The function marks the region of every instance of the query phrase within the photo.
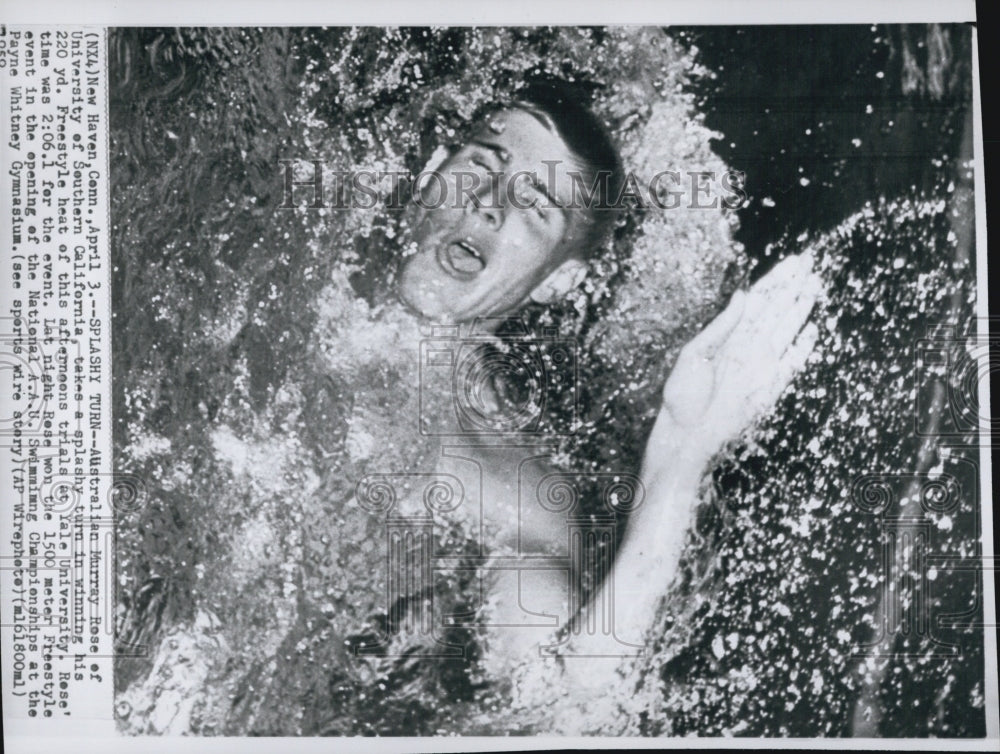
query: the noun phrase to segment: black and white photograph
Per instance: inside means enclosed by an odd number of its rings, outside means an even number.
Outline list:
[[[995,322],[988,320],[975,24],[959,22],[674,24],[666,3],[661,25],[121,25],[102,29],[103,79],[88,81],[87,38],[7,37],[5,108],[12,119],[32,88],[17,89],[13,68],[43,67],[86,110],[89,85],[106,134],[73,133],[73,104],[51,121],[13,120],[4,155],[5,189],[14,199],[13,295],[3,314],[16,400],[32,400],[29,338],[49,370],[63,358],[78,408],[77,453],[104,417],[110,446],[56,474],[42,461],[36,513],[79,532],[70,550],[106,543],[106,556],[76,586],[103,584],[104,613],[87,607],[94,663],[117,737],[584,737],[596,739],[819,739],[996,743],[998,719],[988,393]],[[83,271],[90,245],[57,244],[65,231],[105,236],[106,319],[81,288],[48,309],[46,262],[17,264],[35,234]],[[51,160],[81,194],[48,225],[31,212],[35,164]],[[1,427],[17,491],[35,484],[30,406]],[[71,558],[25,533],[2,577],[22,584],[22,558]],[[48,337],[57,305],[100,331]],[[106,194],[106,221],[81,220],[89,179]],[[81,386],[101,371],[106,404],[73,387],[73,363]],[[100,178],[71,161],[106,158]],[[42,399],[70,400],[56,377]],[[35,618],[11,640],[31,647]],[[68,83],[79,53],[83,84]]]

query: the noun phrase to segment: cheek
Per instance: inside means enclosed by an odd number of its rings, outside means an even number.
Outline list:
[[[535,228],[530,228],[523,222],[520,227],[516,228],[508,240],[503,257],[503,264],[506,274],[515,279],[540,282],[548,273],[557,266],[558,242],[544,236]]]
[[[536,251],[531,249],[522,249],[505,257],[503,263],[496,265],[487,279],[481,279],[478,287],[483,298],[502,308],[507,309],[518,305],[525,300],[538,284],[546,277],[547,269],[541,264]]]
[[[400,272],[399,283],[401,289],[410,294],[425,295],[432,294],[440,289],[442,282],[437,272],[436,263],[432,255],[421,252],[407,259]]]

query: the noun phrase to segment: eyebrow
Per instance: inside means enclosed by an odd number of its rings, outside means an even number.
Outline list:
[[[499,145],[479,138],[473,138],[472,142],[493,152],[499,161],[504,164],[508,161],[503,158],[505,154],[509,155],[508,151]],[[533,180],[532,185],[539,191],[544,194],[553,207],[562,210],[565,214],[567,207],[558,201],[554,195],[545,184],[538,180]]]

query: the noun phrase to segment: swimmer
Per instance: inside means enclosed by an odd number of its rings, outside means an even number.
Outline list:
[[[748,292],[737,292],[719,317],[683,349],[663,390],[662,406],[644,453],[641,476],[647,499],[629,521],[614,564],[615,594],[609,597],[605,583],[585,608],[574,611],[566,570],[545,569],[545,558],[567,550],[566,517],[519,500],[519,489],[533,489],[551,470],[543,458],[525,458],[525,450],[485,441],[441,460],[439,471],[460,475],[471,459],[481,474],[484,525],[497,545],[532,559],[531,569],[495,567],[491,599],[491,634],[485,664],[495,674],[532,656],[551,639],[553,628],[588,619],[594,605],[609,598],[614,600],[614,634],[623,646],[640,646],[659,602],[676,571],[685,533],[698,498],[698,483],[711,458],[773,404],[813,350],[817,328],[806,323],[821,288],[810,257],[786,258]],[[606,130],[587,108],[557,88],[542,87],[517,103],[491,113],[469,140],[440,163],[426,191],[439,193],[416,213],[413,235],[417,252],[403,260],[397,281],[399,298],[422,318],[436,323],[457,324],[515,315],[529,305],[554,303],[583,282],[589,259],[602,248],[614,226],[616,198],[622,184],[621,164]],[[583,633],[575,640],[585,655],[589,634]],[[580,185],[594,193],[582,204]]]

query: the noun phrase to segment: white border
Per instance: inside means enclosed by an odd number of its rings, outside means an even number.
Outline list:
[[[996,739],[960,740],[935,738],[921,739],[846,738],[792,739],[741,738],[627,738],[529,737],[369,738],[180,738],[176,737],[106,738],[73,739],[54,737],[29,739],[11,735],[5,738],[7,752],[50,754],[54,752],[71,750],[74,754],[88,752],[99,754],[134,751],[144,754],[171,754],[182,749],[185,754],[231,752],[250,754],[273,751],[280,746],[283,754],[349,752],[384,754],[391,752],[456,752],[573,749],[585,750],[606,749],[691,749],[706,750],[729,749],[768,750],[774,749],[951,751],[996,751]]]
[[[370,0],[352,7],[334,6],[332,0],[234,0],[210,4],[202,0],[181,0],[147,5],[116,0],[14,0],[0,10],[0,23],[81,23],[91,25],[182,25],[413,24],[633,24],[656,23],[707,25],[932,22],[962,22],[976,19],[973,0],[905,0],[851,0],[791,3],[786,0],[671,0],[659,3],[621,0],[612,3],[581,0],[506,0],[495,7],[474,6],[470,0],[439,0],[435,4],[402,0]],[[339,739],[305,738],[188,738],[182,743],[186,752],[272,751],[277,745],[287,752],[328,752],[332,750],[367,752],[445,752],[548,749],[655,748],[723,749],[911,750],[996,751],[998,736],[997,639],[994,631],[983,631],[986,680],[987,739],[937,739],[619,738],[508,737]],[[7,720],[4,739],[8,752],[52,752],[71,746],[74,751],[110,753],[123,751],[174,752],[181,743],[175,738],[104,737],[99,733],[86,738],[24,736],[13,732],[17,721]],[[977,317],[988,318],[987,243],[977,36],[973,35],[975,197],[977,266]],[[993,554],[992,478],[988,431],[981,452],[983,554]],[[984,615],[986,623],[996,623],[994,571],[984,570]],[[980,408],[989,411],[989,383],[980,383]]]
[[[994,520],[992,480],[992,426],[980,427],[980,517],[982,530],[983,574],[984,670],[984,696],[987,738],[1000,739],[1000,696],[997,673],[998,664],[995,577],[996,552],[994,538]],[[977,340],[990,342],[988,257],[981,90],[979,67],[977,30],[973,28],[972,39],[973,67],[973,134],[977,291],[976,299],[977,324],[987,332],[977,332]],[[990,378],[979,381],[979,416],[990,416]],[[995,559],[991,563],[985,560],[991,556]]]
[[[119,26],[196,25],[338,25],[361,24],[384,25],[520,25],[639,24],[702,25],[892,23],[968,22],[976,19],[975,0],[795,0],[613,0],[504,0],[492,4],[470,0],[366,0],[362,3],[338,3],[334,0],[172,0],[168,2],[144,3],[115,0],[8,0],[0,13],[0,21],[9,24],[78,24]]]

